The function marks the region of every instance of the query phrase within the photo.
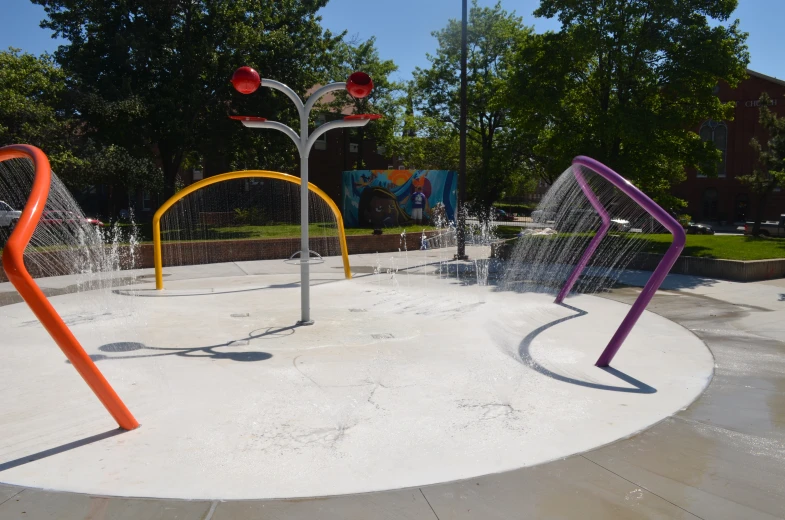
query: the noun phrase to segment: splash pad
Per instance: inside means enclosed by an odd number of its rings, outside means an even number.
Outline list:
[[[638,432],[689,404],[705,388],[712,374],[712,357],[702,342],[678,326],[643,309],[669,267],[659,269],[632,310],[621,304],[585,294],[565,299],[611,225],[609,210],[587,194],[598,186],[576,175],[580,187],[603,218],[603,226],[575,261],[564,263],[568,282],[547,274],[564,288],[557,298],[538,292],[519,292],[515,283],[489,287],[442,275],[443,263],[423,252],[406,252],[406,271],[393,276],[373,268],[374,259],[356,258],[352,272],[339,273],[349,263],[327,258],[319,267],[311,262],[307,226],[303,226],[299,276],[278,260],[170,269],[166,290],[160,291],[163,274],[157,257],[157,284],[138,283],[96,296],[89,291],[52,297],[50,310],[42,302],[4,306],[0,321],[4,335],[3,394],[8,397],[0,433],[9,442],[0,452],[0,483],[103,495],[197,499],[284,498],[335,495],[419,486],[516,469],[579,453]],[[281,129],[297,143],[305,165],[312,140],[331,127],[365,125],[371,116],[326,124],[311,135],[260,118],[242,117],[245,126]],[[601,357],[603,369],[590,364],[617,329],[624,332],[611,354]],[[72,363],[124,430],[120,431],[74,373]],[[71,362],[52,354],[52,338],[61,345]],[[310,301],[319,309],[319,323],[310,320]],[[550,263],[548,273],[562,259],[536,253]],[[589,236],[581,231],[571,231],[566,241]],[[255,82],[243,79],[240,90],[251,91]],[[288,94],[286,87],[266,79],[264,83]],[[303,223],[308,221],[308,204],[302,204]],[[63,348],[63,338],[73,333],[74,340]],[[100,298],[102,308],[84,305]],[[308,184],[303,181],[300,192],[308,196]],[[307,115],[311,102],[297,108]],[[22,222],[36,212],[26,208]],[[626,337],[625,349],[613,356]]]
[[[121,433],[62,357],[53,354],[51,342],[24,304],[3,307],[5,413],[2,483],[105,495],[221,499],[323,496],[416,486],[494,473],[562,458],[635,433],[686,406],[703,390],[712,373],[712,357],[701,341],[682,328],[652,313],[645,313],[608,372],[591,365],[629,307],[585,294],[569,298],[566,305],[555,305],[551,295],[514,293],[438,277],[433,264],[392,275],[355,273],[353,280],[343,280],[341,260],[332,256],[314,270],[311,290],[320,321],[309,328],[295,325],[299,301],[298,275],[279,260],[165,269],[167,289],[161,293],[150,283],[114,289],[109,303],[118,310],[135,301],[134,316],[85,313],[85,293],[52,297],[52,301],[93,359],[143,425],[135,431]],[[35,454],[71,443],[79,446],[29,461]],[[353,266],[374,265],[374,257],[352,257]],[[29,373],[46,374],[46,386]],[[411,252],[411,262],[428,260]],[[104,337],[120,338],[108,345]]]

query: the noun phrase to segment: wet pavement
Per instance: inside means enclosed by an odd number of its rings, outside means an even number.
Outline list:
[[[577,519],[650,518],[754,519],[785,518],[785,315],[785,280],[742,284],[688,277],[669,277],[664,290],[657,294],[648,308],[692,331],[708,345],[716,359],[715,377],[704,394],[687,408],[639,434],[561,461],[463,481],[395,491],[300,500],[238,501],[217,502],[112,498],[0,486],[0,520],[24,518],[31,519],[137,518],[221,520],[253,518],[258,519],[460,519],[573,518]],[[617,288],[601,296],[630,304],[639,294],[635,274],[624,280],[631,286]]]

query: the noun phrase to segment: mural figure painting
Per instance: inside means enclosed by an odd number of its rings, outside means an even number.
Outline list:
[[[372,227],[375,229],[380,229],[386,227],[395,227],[408,224],[411,221],[409,217],[399,204],[397,198],[389,191],[383,188],[377,187],[365,187],[362,192],[360,198],[358,212],[360,227]]]
[[[439,170],[364,170],[344,172],[342,196],[344,221],[347,227],[366,227],[378,230],[387,227],[396,227],[414,224],[421,225],[433,225],[436,220],[445,221],[454,217],[457,197],[456,172]]]

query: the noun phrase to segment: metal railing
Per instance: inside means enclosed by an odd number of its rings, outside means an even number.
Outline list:
[[[35,170],[35,174],[31,191],[21,215],[3,250],[2,257],[3,268],[9,280],[77,371],[123,430],[132,430],[138,427],[138,423],[51,304],[25,268],[23,254],[40,220],[49,194],[51,183],[51,173],[49,161],[44,153],[38,148],[27,145],[12,145],[0,148],[0,161],[18,158],[25,158],[31,160]]]

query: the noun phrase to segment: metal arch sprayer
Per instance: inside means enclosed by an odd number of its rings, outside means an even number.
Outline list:
[[[156,289],[161,291],[164,287],[163,276],[163,262],[161,232],[160,223],[163,216],[172,206],[188,195],[211,185],[236,179],[259,178],[275,179],[299,185],[301,184],[301,178],[278,172],[259,170],[245,170],[212,176],[192,184],[178,192],[160,206],[153,217],[152,223],[154,254],[154,262]],[[351,273],[348,255],[348,249],[342,216],[336,204],[326,193],[312,183],[308,188],[328,204],[335,217],[338,231],[338,236],[341,249],[345,279],[351,279]]]

